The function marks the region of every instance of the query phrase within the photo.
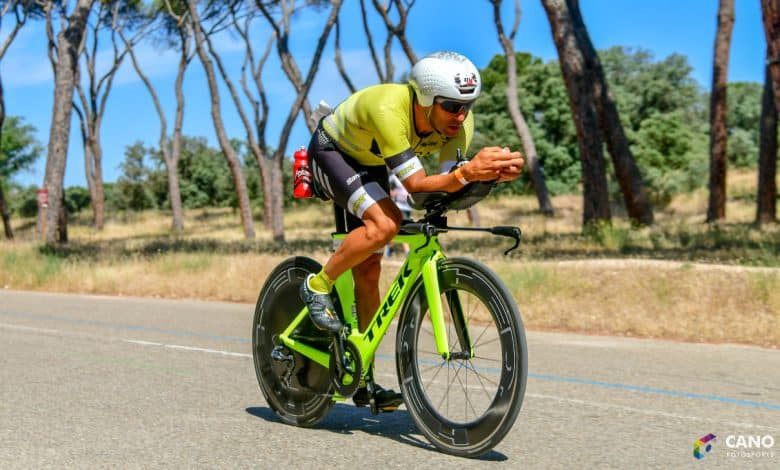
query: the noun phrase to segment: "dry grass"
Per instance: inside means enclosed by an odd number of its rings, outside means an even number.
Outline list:
[[[555,197],[556,216],[548,219],[536,213],[536,199],[528,197],[485,201],[480,207],[481,225],[520,225],[525,233],[522,248],[507,257],[501,255],[511,242],[482,234],[450,233],[442,236],[442,243],[449,254],[481,258],[500,274],[516,298],[528,328],[713,342],[733,342],[780,347],[780,226],[758,230],[753,227],[755,173],[730,172],[727,221],[711,227],[703,223],[707,200],[704,190],[677,198],[667,209],[656,213],[657,226],[636,230],[618,216],[611,227],[600,227],[586,235],[581,232],[581,197],[575,196]],[[244,241],[237,214],[229,210],[190,211],[186,215],[186,229],[183,235],[171,236],[169,215],[154,212],[114,215],[101,233],[90,228],[86,212],[73,219],[70,226],[70,244],[54,250],[41,248],[32,220],[16,221],[17,242],[0,242],[0,287],[15,289],[254,302],[265,278],[277,263],[291,254],[305,254],[324,263],[330,251],[331,209],[327,203],[311,202],[288,212],[285,217],[286,244],[278,245],[257,221],[257,240]],[[450,214],[449,225],[469,225],[465,213]],[[386,287],[398,266],[390,262],[381,283]]]

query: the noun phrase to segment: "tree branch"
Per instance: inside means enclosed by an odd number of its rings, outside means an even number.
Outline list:
[[[335,46],[334,61],[336,64],[340,75],[350,91],[350,93],[354,93],[356,89],[349,77],[346,71],[342,58],[341,54],[340,41],[340,22],[337,17],[335,25],[335,41],[334,48]]]

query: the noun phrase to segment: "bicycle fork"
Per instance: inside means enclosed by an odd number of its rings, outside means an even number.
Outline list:
[[[438,261],[435,257],[425,262],[422,267],[422,274],[425,293],[431,318],[437,351],[445,361],[456,359],[469,359],[475,357],[461,301],[456,291],[449,291],[444,294],[451,314],[454,328],[457,335],[461,351],[450,351],[449,341],[441,295],[439,279]]]

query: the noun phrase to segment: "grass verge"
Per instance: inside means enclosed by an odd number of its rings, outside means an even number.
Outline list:
[[[695,194],[676,199],[666,210],[656,212],[656,226],[633,230],[623,218],[584,233],[581,229],[581,199],[577,196],[555,197],[556,217],[547,218],[537,214],[535,199],[526,197],[485,201],[480,207],[481,226],[517,224],[525,231],[522,247],[505,258],[502,253],[512,242],[481,234],[448,233],[440,238],[447,253],[481,259],[494,269],[506,282],[519,305],[527,328],[532,329],[663,338],[692,341],[741,343],[780,348],[780,229],[777,225],[758,230],[751,224],[752,202],[748,197],[729,201],[727,223],[705,225],[706,194]],[[0,288],[24,290],[254,302],[265,279],[276,264],[292,254],[305,254],[324,263],[330,252],[331,211],[326,205],[314,201],[285,215],[285,244],[275,243],[258,222],[258,239],[249,241],[242,239],[238,216],[228,210],[188,211],[186,232],[175,237],[169,233],[170,215],[156,212],[114,215],[102,232],[90,228],[87,213],[73,218],[70,227],[71,243],[52,249],[42,247],[31,220],[17,220],[17,241],[0,241]],[[450,226],[469,225],[464,213],[451,214]],[[381,284],[386,287],[398,264],[389,262]]]

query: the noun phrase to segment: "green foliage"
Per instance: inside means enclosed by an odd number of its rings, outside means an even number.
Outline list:
[[[34,134],[37,130],[33,125],[25,124],[23,118],[15,116],[8,116],[3,123],[2,136],[0,143],[0,179],[4,179],[9,177],[20,171],[31,167],[40,156],[43,150],[39,142],[35,139]]]
[[[535,142],[540,163],[544,171],[548,188],[553,195],[576,190],[580,178],[580,168],[577,151],[577,140],[564,85],[557,62],[545,63],[527,53],[516,53],[518,92],[521,110]],[[514,148],[521,148],[520,141],[506,108],[506,58],[502,55],[496,55],[482,72],[483,92],[475,107],[476,130],[472,151],[487,145],[504,145]],[[499,186],[497,193],[526,193],[531,190],[527,173],[511,184]]]
[[[618,104],[621,120],[628,131],[637,131],[641,126],[642,122],[657,113],[684,112],[687,118],[700,120],[704,118],[701,95],[698,85],[691,76],[692,69],[685,56],[673,54],[660,61],[655,62],[651,52],[645,50],[621,47],[615,47],[598,52],[612,94]]]
[[[760,134],[760,126],[761,104],[763,89],[763,85],[758,83],[742,82],[728,84],[727,97],[727,126],[729,130],[728,145],[728,155],[729,163],[738,167],[756,167],[757,163]]]
[[[12,186],[9,195],[9,199],[12,212],[22,217],[33,217],[37,215],[37,188],[34,186],[30,186],[26,188],[21,188],[17,186]]]
[[[692,69],[685,56],[674,54],[657,61],[648,50],[616,47],[599,52],[611,95],[616,103],[624,129],[648,190],[655,204],[663,206],[676,194],[693,190],[705,184],[709,161],[708,98],[691,76]],[[572,118],[567,93],[557,61],[545,62],[526,53],[516,53],[518,93],[521,110],[530,129],[550,193],[557,194],[577,191],[581,176],[576,131]],[[483,94],[475,107],[476,133],[471,151],[486,145],[507,145],[519,149],[520,143],[506,108],[506,58],[497,54],[482,72]],[[729,159],[734,166],[754,166],[757,157],[761,85],[752,83],[735,83],[729,85]],[[524,177],[510,185],[503,185],[501,192],[526,193],[531,190],[525,173]],[[611,193],[616,200],[621,197],[614,175],[609,174]]]
[[[75,214],[88,207],[91,205],[91,201],[89,192],[86,188],[75,186],[74,187],[70,187],[65,190],[65,202],[68,213]]]
[[[17,185],[12,185],[9,192],[10,209],[13,213],[26,218],[37,216],[38,211],[37,202],[37,186],[30,186],[23,188]],[[89,193],[86,188],[73,186],[65,189],[65,203],[66,209],[69,214],[75,214],[91,205],[91,201]]]
[[[112,205],[119,209],[130,210],[142,210],[154,207],[154,199],[146,182],[148,171],[144,165],[144,158],[147,152],[142,143],[138,142],[126,148],[124,162],[119,166],[123,173],[118,179],[116,185],[116,194]]]
[[[687,126],[683,110],[667,113],[656,113],[643,120],[633,139],[634,143],[631,148],[638,165],[642,170],[645,185],[654,204],[663,207],[669,203],[673,195],[695,188],[705,181],[708,167],[706,135]]]
[[[584,235],[606,249],[610,251],[623,253],[628,250],[632,242],[631,236],[632,232],[628,227],[617,227],[606,221],[591,222],[586,228],[585,226]]]
[[[188,209],[214,207],[239,207],[232,176],[225,159],[221,151],[209,146],[205,138],[184,136],[182,142],[182,149],[178,165],[179,183],[183,206]],[[130,210],[137,211],[151,208],[170,209],[167,171],[160,150],[144,146],[140,141],[126,148],[124,161],[120,167],[122,172],[115,186],[106,190],[107,207],[111,210]],[[258,165],[244,143],[234,139],[231,143],[238,153],[243,153],[242,171],[246,181],[250,199],[254,207],[262,207],[264,198]],[[291,187],[292,161],[286,158],[283,165],[283,181],[285,204],[289,205],[293,200]]]

